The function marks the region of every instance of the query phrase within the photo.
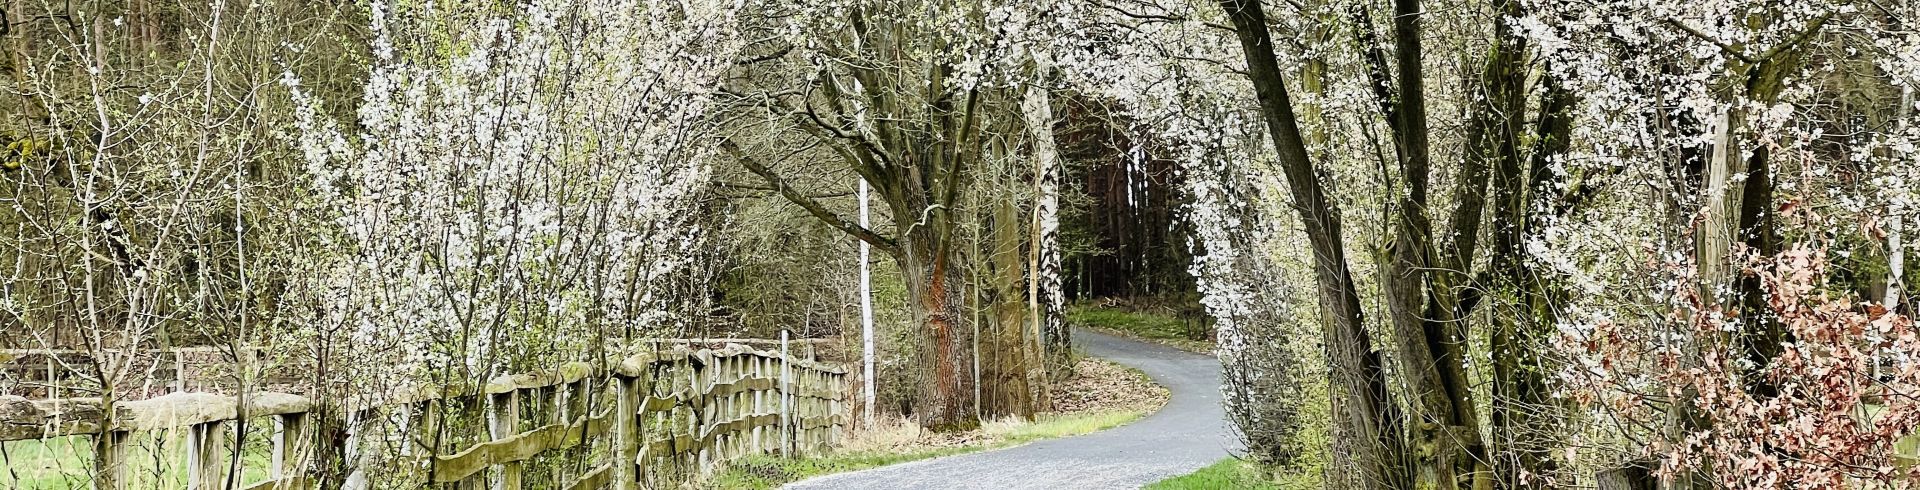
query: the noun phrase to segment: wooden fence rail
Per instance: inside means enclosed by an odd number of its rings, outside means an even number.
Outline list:
[[[474,389],[430,388],[344,401],[334,410],[348,435],[340,452],[348,455],[347,489],[363,485],[371,478],[408,473],[413,481],[438,487],[507,490],[523,488],[620,489],[668,487],[701,476],[723,462],[750,455],[807,453],[835,446],[848,422],[844,369],[738,344],[718,349],[675,349],[631,356],[601,368],[585,363],[567,363],[546,372],[500,376]],[[224,488],[240,465],[224,460],[233,453],[236,421],[272,418],[272,452],[266,480],[246,485],[246,489],[304,489],[318,486],[310,462],[328,443],[313,433],[315,403],[298,395],[254,392],[243,398],[183,391],[146,400],[114,403],[110,414],[96,398],[37,400],[0,395],[0,442],[76,435],[93,437],[95,488],[127,488],[126,457],[129,435],[146,431],[187,430],[186,480],[190,490]]]

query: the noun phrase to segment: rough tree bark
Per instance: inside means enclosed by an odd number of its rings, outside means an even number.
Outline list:
[[[1219,3],[1232,21],[1248,65],[1249,76],[1291,194],[1312,249],[1328,360],[1333,378],[1335,416],[1345,450],[1342,455],[1355,480],[1368,488],[1411,488],[1411,475],[1401,463],[1406,453],[1400,434],[1402,419],[1389,396],[1380,354],[1375,350],[1364,326],[1355,285],[1345,257],[1338,205],[1328,198],[1305,146],[1275,55],[1267,20],[1258,0],[1223,0]]]
[[[1470,90],[1475,93],[1469,113],[1468,147],[1454,182],[1455,208],[1449,215],[1449,233],[1443,241],[1434,235],[1429,209],[1431,168],[1424,86],[1423,8],[1418,0],[1397,0],[1394,4],[1394,75],[1389,75],[1388,57],[1373,32],[1371,17],[1359,6],[1351,10],[1375,100],[1388,122],[1404,186],[1393,206],[1393,236],[1385,255],[1380,257],[1382,293],[1386,300],[1402,374],[1413,397],[1415,413],[1409,441],[1427,484],[1441,488],[1486,487],[1493,478],[1465,365],[1467,353],[1466,312],[1472,305],[1462,295],[1468,288],[1485,198],[1488,160],[1518,161],[1518,114],[1524,107],[1524,44],[1501,22],[1494,23],[1495,39],[1479,77],[1470,81]],[[1496,2],[1495,8],[1503,17],[1515,9],[1510,2]]]

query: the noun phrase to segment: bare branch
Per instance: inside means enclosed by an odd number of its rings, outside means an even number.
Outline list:
[[[898,257],[902,254],[896,241],[839,216],[826,208],[817,200],[800,192],[766,165],[749,155],[730,139],[723,139],[720,144],[721,148],[736,159],[749,171],[759,176],[789,201],[801,207],[828,225],[853,236],[876,247],[887,254]]]
[[[1709,42],[1715,45],[1728,55],[1748,63],[1752,63],[1756,61],[1742,51],[1677,19],[1667,17],[1664,22],[1682,31],[1695,37]]]

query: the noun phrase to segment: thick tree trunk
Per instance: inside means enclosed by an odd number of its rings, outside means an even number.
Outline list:
[[[1490,127],[1500,121],[1489,97],[1477,97],[1467,129],[1467,140],[1472,147],[1465,153],[1454,191],[1455,208],[1450,216],[1447,239],[1439,243],[1430,278],[1431,284],[1425,314],[1430,328],[1438,330],[1430,335],[1439,342],[1433,346],[1438,368],[1451,398],[1454,421],[1471,421],[1472,428],[1455,430],[1461,458],[1451,462],[1457,473],[1472,474],[1468,480],[1476,488],[1484,488],[1492,476],[1484,441],[1477,426],[1479,420],[1464,362],[1468,351],[1467,311],[1472,307],[1464,296],[1472,284],[1471,270],[1477,250],[1477,239],[1485,208],[1488,174],[1487,161],[1495,156],[1491,137],[1498,132]],[[1468,86],[1468,93],[1477,93],[1490,83],[1480,80]]]
[[[1720,304],[1723,292],[1729,290],[1735,268],[1731,254],[1737,220],[1736,214],[1744,197],[1745,180],[1733,178],[1746,172],[1746,161],[1742,158],[1735,142],[1746,118],[1744,109],[1736,106],[1726,108],[1715,116],[1713,125],[1714,137],[1712,156],[1708,159],[1703,201],[1706,208],[1696,239],[1696,261],[1699,272],[1701,297],[1711,306]]]
[[[1705,215],[1696,238],[1695,258],[1699,270],[1701,298],[1708,309],[1731,310],[1743,320],[1743,328],[1731,338],[1715,339],[1714,345],[1734,344],[1742,352],[1734,353],[1754,363],[1742,369],[1748,393],[1764,400],[1777,394],[1763,370],[1780,351],[1780,344],[1792,338],[1771,314],[1759,279],[1740,273],[1744,256],[1735,253],[1776,255],[1780,248],[1773,219],[1772,176],[1768,146],[1748,125],[1750,102],[1767,108],[1777,101],[1788,75],[1799,70],[1804,51],[1799,43],[1819,30],[1826,18],[1819,18],[1810,23],[1800,35],[1770,50],[1762,59],[1732,65],[1736,74],[1744,80],[1743,91],[1733,96],[1714,124],[1715,136],[1704,188]],[[1670,439],[1679,440],[1686,434],[1712,429],[1712,422],[1689,403],[1677,403],[1669,408]],[[1694,472],[1681,472],[1664,483],[1667,488],[1705,488],[1710,484]],[[1693,364],[1705,362],[1704,353],[1694,353],[1682,362]],[[1717,462],[1705,461],[1703,467],[1710,467]],[[1741,243],[1743,250],[1735,250],[1734,243]],[[1743,155],[1750,145],[1752,155]]]
[[[989,346],[977,353],[981,358],[981,410],[986,417],[1016,416],[1031,420],[1038,397],[1034,389],[1046,381],[1037,347],[1040,341],[1031,328],[1034,313],[1023,300],[1027,289],[1023,231],[1027,229],[1016,204],[1009,199],[992,203],[991,238],[984,245],[990,275],[985,297],[989,300],[992,316],[992,328],[982,330],[989,333],[978,343]]]
[[[1398,205],[1393,242],[1382,268],[1382,292],[1386,297],[1402,372],[1415,398],[1417,411],[1410,436],[1419,449],[1413,451],[1437,488],[1453,488],[1471,484],[1471,478],[1460,478],[1474,473],[1476,459],[1470,453],[1480,447],[1478,420],[1473,416],[1470,389],[1464,380],[1462,337],[1449,331],[1450,327],[1430,316],[1432,297],[1453,292],[1435,290],[1431,275],[1434,253],[1430,219],[1427,214],[1431,164],[1424,92],[1424,68],[1421,20],[1424,13],[1419,0],[1396,0],[1394,22],[1397,72],[1397,100],[1389,100],[1397,153],[1407,189]]]
[[[1333,402],[1340,440],[1335,441],[1345,465],[1335,471],[1350,472],[1351,481],[1366,488],[1411,489],[1411,476],[1404,464],[1405,452],[1400,432],[1402,419],[1390,398],[1381,359],[1364,327],[1358,296],[1344,253],[1338,206],[1329,200],[1309,158],[1273,50],[1271,37],[1259,1],[1221,0],[1221,4],[1235,26],[1248,67],[1248,71],[1274,146],[1313,252],[1327,354],[1335,394]]]
[[[1548,210],[1537,204],[1559,188],[1548,181],[1559,177],[1548,170],[1552,158],[1566,151],[1574,98],[1550,78],[1545,81],[1531,165],[1523,157],[1520,144],[1525,106],[1525,43],[1503,20],[1495,24],[1495,45],[1482,74],[1484,96],[1475,100],[1475,131],[1482,133],[1476,151],[1491,162],[1490,302],[1492,329],[1488,336],[1493,362],[1493,377],[1490,422],[1493,451],[1481,451],[1479,471],[1499,488],[1547,488],[1553,471],[1548,451],[1553,447],[1557,421],[1545,378],[1546,368],[1539,357],[1551,313],[1546,310],[1552,287],[1532,271],[1522,244]],[[1518,4],[1509,0],[1496,0],[1493,7],[1504,16],[1520,15]]]
[[[1742,274],[1737,282],[1740,304],[1740,315],[1747,322],[1739,344],[1753,367],[1747,371],[1749,391],[1765,399],[1777,395],[1777,389],[1762,372],[1781,351],[1781,344],[1789,340],[1790,335],[1773,313],[1759,278],[1751,274]],[[1765,257],[1778,255],[1782,249],[1774,217],[1775,208],[1772,196],[1775,189],[1768,142],[1754,141],[1750,155],[1746,159],[1746,176],[1738,214],[1737,238],[1747,252]],[[1800,49],[1787,49],[1774,57],[1762,61],[1755,69],[1756,74],[1748,79],[1747,94],[1753,100],[1769,105],[1777,102],[1784,83],[1783,78],[1798,67],[1801,54]]]
[[[1424,92],[1424,61],[1421,20],[1425,11],[1418,0],[1395,0],[1394,15],[1396,79],[1388,81],[1385,57],[1366,30],[1361,33],[1378,101],[1393,128],[1392,135],[1405,188],[1395,207],[1394,236],[1381,265],[1381,282],[1403,376],[1414,399],[1415,416],[1409,436],[1426,484],[1439,488],[1475,487],[1490,483],[1491,474],[1465,365],[1467,336],[1462,324],[1461,291],[1469,280],[1465,271],[1471,266],[1486,180],[1485,159],[1492,158],[1517,159],[1516,133],[1519,109],[1524,107],[1519,63],[1524,47],[1501,25],[1496,27],[1497,44],[1478,86],[1485,89],[1484,97],[1475,98],[1470,150],[1456,181],[1457,207],[1451,215],[1452,239],[1437,247],[1429,214],[1430,152]],[[1356,10],[1355,17],[1366,23],[1365,12]]]
[[[965,309],[965,278],[953,264],[950,248],[923,236],[931,234],[915,232],[903,244],[904,254],[897,259],[907,285],[910,309],[916,322],[922,329],[918,355],[923,373],[914,417],[924,427],[938,431],[968,430],[978,425],[974,394],[975,381],[972,369],[974,332],[970,317]]]

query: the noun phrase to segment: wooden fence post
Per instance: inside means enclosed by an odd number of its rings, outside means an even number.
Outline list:
[[[716,401],[719,406],[715,408],[718,415],[709,422],[709,430],[713,431],[715,451],[715,463],[731,459],[731,435],[721,430],[720,425],[732,419],[734,406],[732,395],[728,394],[719,397]],[[730,382],[733,378],[733,356],[727,355],[718,360],[719,369],[716,373],[714,386]],[[726,352],[730,353],[734,349],[729,348]]]
[[[488,416],[489,437],[493,440],[505,439],[514,435],[517,430],[519,411],[518,394],[520,390],[515,389],[498,394],[491,395]],[[496,466],[498,473],[492,489],[496,490],[517,490],[521,488],[521,464],[516,461]]]
[[[747,381],[746,359],[743,348],[730,349],[736,352],[729,360],[730,370],[729,378],[730,382],[738,383]],[[736,390],[728,396],[729,402],[729,422],[741,419],[748,411],[745,406],[750,393]],[[745,454],[744,439],[743,435],[736,431],[728,430],[728,452],[727,457],[731,459],[739,457]]]
[[[359,410],[348,409],[344,423],[347,436],[341,449],[343,463],[347,466],[348,474],[343,484],[343,490],[361,490],[367,488],[365,472],[360,460],[363,449],[359,446],[364,439],[364,417]]]
[[[712,411],[715,404],[705,397],[700,395],[710,389],[715,368],[709,364],[701,364],[695,367],[694,381],[689,389],[688,393],[694,401],[694,420],[689,430],[693,439],[695,459],[693,469],[695,473],[704,472],[708,466],[710,445],[702,444],[700,436],[713,419],[714,415]]]
[[[223,431],[227,424],[223,420],[190,425],[188,435],[188,476],[187,489],[192,490],[210,490],[223,488],[227,474],[226,466],[221,464],[222,455],[227,453],[225,445],[226,435]]]
[[[823,403],[817,396],[820,390],[822,373],[810,366],[806,374],[806,386],[803,390],[808,394],[807,403],[808,417],[814,419],[816,423],[808,424],[806,443],[803,451],[813,452],[818,449],[821,431],[817,425]]]
[[[814,431],[808,419],[814,416],[816,401],[811,395],[814,382],[813,372],[809,369],[802,368],[795,373],[797,384],[794,396],[797,412],[794,418],[797,420],[798,433],[795,451],[797,455],[811,452],[811,448]]]
[[[550,423],[564,425],[571,422],[571,394],[575,383],[561,383],[551,388],[549,408]]]
[[[582,378],[583,381],[569,382],[562,381],[551,388],[548,409],[549,424],[556,424],[562,427],[570,427],[573,410],[571,404],[574,397],[573,393],[577,383],[583,383],[586,378]],[[561,476],[571,473],[577,476],[579,466],[574,466],[572,471],[562,471],[564,467],[555,468],[549,471],[549,479],[555,482],[564,481]],[[581,433],[581,448],[589,445],[591,434]],[[575,461],[575,448],[564,449],[568,460]],[[562,438],[569,437],[570,429],[564,429]]]
[[[781,451],[783,457],[792,457],[792,452],[792,399],[790,387],[791,377],[791,369],[789,345],[789,331],[782,328],[781,335],[781,348],[780,352],[781,362],[780,380],[781,416]]]
[[[186,373],[184,360],[179,351],[173,351],[171,354],[174,360],[175,376],[174,391],[179,392],[187,391],[187,373]]]
[[[439,456],[444,448],[433,446],[444,438],[435,434],[446,429],[441,425],[441,418],[448,409],[449,400],[441,399],[435,399],[419,403],[423,413],[419,427],[428,432],[424,437],[414,438],[419,440],[425,454],[429,456]]]
[[[411,434],[415,429],[416,424],[415,420],[416,416],[415,412],[418,407],[414,404],[399,404],[389,407],[398,410],[398,418],[395,430],[402,435],[401,443],[398,447],[399,455],[403,457],[413,457],[416,453],[417,448],[413,437],[407,437],[407,434]],[[433,451],[429,451],[428,456],[434,455]]]
[[[766,449],[763,437],[764,429],[760,424],[756,423],[752,429],[750,437],[751,443],[751,454],[763,454]],[[749,359],[752,365],[750,374],[757,379],[765,379],[767,359],[756,350]],[[752,397],[752,414],[757,418],[761,415],[766,413],[765,396],[765,390],[754,390]]]
[[[844,375],[827,374],[830,394],[835,398],[829,399],[829,411],[828,416],[833,419],[829,422],[828,431],[828,442],[830,446],[839,443],[841,427],[838,417],[844,404],[840,397],[846,396],[843,387]]]
[[[306,434],[307,414],[303,412],[280,414],[275,417],[275,429],[273,435],[273,448],[271,466],[269,472],[270,478],[276,480],[289,477],[293,473],[302,471],[304,467],[304,448],[308,447]]]
[[[635,380],[616,376],[612,385],[613,389],[614,406],[612,418],[613,438],[612,466],[613,486],[615,490],[634,490],[639,475],[635,473],[638,443],[637,438],[639,431],[635,395],[637,391]]]

